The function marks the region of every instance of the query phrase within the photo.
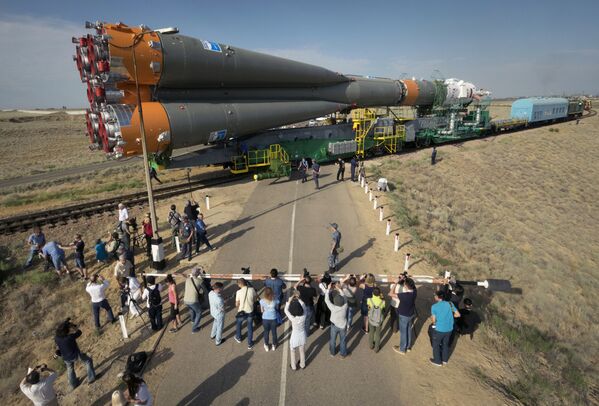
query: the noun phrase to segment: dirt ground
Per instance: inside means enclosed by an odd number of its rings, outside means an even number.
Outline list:
[[[486,345],[496,347],[495,354],[503,351],[504,355],[485,368],[485,363],[476,365],[476,373],[493,387],[524,402],[545,404],[599,402],[599,372],[593,360],[599,357],[598,318],[594,308],[594,293],[589,288],[599,282],[599,233],[599,218],[596,203],[599,199],[599,164],[595,152],[599,147],[599,118],[595,116],[579,121],[566,123],[457,144],[438,147],[438,164],[430,165],[430,150],[368,161],[368,167],[374,174],[388,178],[395,190],[384,199],[390,203],[397,220],[410,234],[401,237],[413,240],[414,251],[441,270],[451,270],[462,278],[508,278],[515,288],[513,294],[496,294],[478,299],[491,319],[485,328]]]
[[[15,405],[28,404],[18,389],[18,384],[24,375],[27,367],[46,362],[51,367],[64,368],[59,361],[52,360],[54,329],[59,322],[69,315],[84,333],[79,342],[81,350],[92,356],[96,369],[103,377],[89,387],[85,382],[73,392],[69,390],[65,374],[61,375],[56,385],[60,404],[75,405],[103,405],[109,402],[112,391],[121,384],[117,374],[123,370],[127,354],[139,351],[152,351],[160,333],[150,333],[139,318],[128,320],[129,340],[122,339],[119,325],[103,325],[101,337],[97,337],[94,332],[93,320],[84,281],[73,278],[64,277],[60,280],[52,274],[45,274],[47,278],[46,286],[24,280],[6,286],[0,302],[2,349],[0,364],[18,366],[14,368],[3,368],[0,372],[0,403]],[[208,227],[215,227],[239,216],[245,202],[255,186],[255,182],[246,179],[214,189],[204,189],[194,192],[193,196],[205,210],[205,194],[211,195],[211,210],[204,212]],[[81,221],[58,228],[44,230],[48,239],[68,244],[76,232],[81,232],[88,247],[92,251],[95,239],[106,236],[116,223],[116,213],[108,213],[88,221]],[[167,255],[168,272],[175,273],[189,272],[193,265],[199,264],[209,269],[216,253],[203,252],[190,263],[186,261],[176,266],[175,253],[169,242],[170,230],[161,230]],[[108,297],[115,315],[119,309],[118,288],[113,277],[113,266],[98,266],[91,251],[87,251],[86,261],[92,273],[99,273],[111,281]],[[0,246],[7,246],[19,253],[19,263],[26,249],[17,250],[19,243],[27,238],[27,232],[10,236],[0,236]],[[187,195],[157,205],[158,220],[166,218],[171,203],[183,209]],[[148,270],[148,264],[143,250],[137,250],[136,260],[137,272]],[[217,247],[227,238],[228,229],[211,243]],[[40,265],[36,265],[28,274],[43,275]],[[130,214],[140,218],[144,215],[139,208],[133,208]],[[76,373],[81,377],[85,376],[85,369],[79,365]],[[169,355],[158,353],[154,357],[155,362]],[[68,255],[67,262],[73,266],[73,259]],[[101,321],[105,322],[105,313],[101,313]]]

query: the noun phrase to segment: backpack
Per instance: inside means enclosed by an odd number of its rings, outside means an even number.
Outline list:
[[[377,306],[375,306],[373,301],[371,300],[373,299],[368,299],[368,309],[369,307],[368,314],[368,322],[373,325],[371,326],[377,327],[381,325],[383,317],[382,316],[382,311],[381,307]]]
[[[147,360],[147,352],[138,352],[130,355],[129,356],[126,363],[126,371],[130,372],[134,374],[138,374],[142,372],[144,366]]]
[[[176,227],[180,224],[181,220],[179,214],[176,212],[172,211],[170,212],[169,213],[168,222],[172,227]]]
[[[159,285],[155,285],[154,289],[150,290],[149,297],[149,302],[151,306],[158,306],[160,305],[162,301],[159,288]]]

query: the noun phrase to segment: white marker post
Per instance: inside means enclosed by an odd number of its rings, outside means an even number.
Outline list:
[[[124,339],[128,339],[129,338],[127,329],[125,319],[123,315],[119,315],[119,320],[122,333]]]
[[[374,197],[373,210],[377,210],[376,209],[378,205],[378,197],[376,196]]]
[[[364,185],[364,190],[365,194],[367,194],[369,189],[367,184]]]
[[[405,257],[404,270],[404,272],[407,272],[409,270],[410,254],[411,253],[407,253]]]
[[[365,179],[363,176],[361,179],[361,187],[365,187]]]
[[[394,251],[397,252],[399,251],[400,244],[399,237],[399,233],[397,233],[395,234],[394,243]]]
[[[389,236],[391,231],[391,219],[389,219],[387,220],[386,231],[386,235]]]
[[[210,210],[210,196],[208,195],[207,194],[205,198],[206,206],[206,210]]]
[[[384,217],[384,212],[383,207],[382,205],[379,209],[379,221],[382,222]]]
[[[362,177],[360,173],[358,175],[358,184],[361,184],[362,180]]]
[[[372,190],[369,190],[369,200],[371,203],[373,199],[373,195]]]

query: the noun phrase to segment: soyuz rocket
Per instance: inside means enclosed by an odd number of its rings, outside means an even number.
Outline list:
[[[75,60],[82,82],[86,84],[90,106],[86,115],[87,130],[92,148],[101,149],[110,157],[117,158],[142,154],[135,76],[139,87],[148,151],[154,154],[169,154],[174,149],[241,138],[264,130],[354,108],[382,106],[414,106],[449,105],[471,101],[482,94],[473,84],[455,79],[436,81],[365,77],[342,74],[317,66],[251,51],[220,43],[181,35],[175,30],[154,32],[145,26],[133,27],[122,24],[86,23],[86,27],[95,33],[72,39],[76,46]]]

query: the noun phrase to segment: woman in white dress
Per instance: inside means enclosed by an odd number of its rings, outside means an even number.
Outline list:
[[[305,369],[305,345],[306,341],[305,318],[305,306],[298,296],[292,296],[287,302],[284,310],[286,315],[292,326],[292,331],[289,343],[290,343],[290,353],[291,369],[296,370],[298,365],[296,358],[296,349],[298,349],[300,358],[299,365],[301,369]]]

